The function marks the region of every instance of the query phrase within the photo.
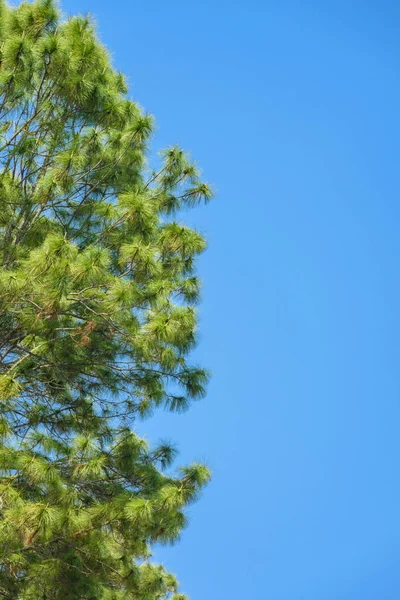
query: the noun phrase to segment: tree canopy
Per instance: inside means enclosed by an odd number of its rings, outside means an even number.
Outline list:
[[[187,361],[196,343],[196,304],[200,298],[195,258],[206,248],[202,235],[180,222],[179,212],[211,198],[211,191],[188,156],[177,146],[163,151],[156,171],[151,169],[148,147],[153,120],[129,99],[125,78],[113,68],[105,48],[99,41],[90,17],[63,18],[53,0],[39,0],[12,7],[0,1],[0,525],[0,598],[19,600],[122,600],[182,599],[175,578],[151,560],[151,545],[176,541],[186,522],[185,507],[195,499],[210,477],[207,467],[197,463],[172,471],[175,448],[166,442],[152,448],[134,432],[134,421],[159,407],[179,412],[205,393],[208,372]]]

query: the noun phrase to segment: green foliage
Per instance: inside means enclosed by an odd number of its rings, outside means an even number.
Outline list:
[[[196,499],[210,477],[205,465],[194,464],[174,473],[169,470],[177,452],[166,441],[152,449],[132,430],[134,419],[150,414],[157,406],[180,412],[205,393],[208,372],[187,362],[196,341],[196,309],[201,289],[195,272],[197,256],[206,248],[201,234],[179,223],[179,211],[209,200],[212,194],[189,157],[176,147],[163,151],[158,171],[148,170],[147,151],[153,120],[128,98],[125,78],[113,69],[104,46],[98,41],[91,21],[85,17],[61,18],[54,0],[38,0],[11,7],[0,0],[0,597],[16,600],[123,600],[185,599],[177,590],[177,581],[161,567],[150,562],[152,544],[176,542],[186,522],[185,507]]]

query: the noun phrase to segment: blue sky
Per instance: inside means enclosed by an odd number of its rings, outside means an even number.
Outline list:
[[[156,557],[179,576],[183,589],[194,600],[262,598],[268,600],[397,600],[400,596],[400,485],[399,481],[400,357],[400,250],[399,219],[400,81],[398,77],[400,8],[399,2],[282,0],[245,2],[160,0],[63,0],[66,12],[92,12],[117,67],[128,75],[133,97],[156,117],[155,149],[178,143],[191,152],[217,190],[217,200],[183,219],[205,232],[211,246],[199,265],[205,289],[201,312],[201,343],[195,358],[214,372],[208,397],[183,416],[159,414],[139,426],[153,440],[167,437],[179,443],[180,461],[207,460],[215,475],[201,501],[190,509],[191,523],[176,547],[157,550]]]

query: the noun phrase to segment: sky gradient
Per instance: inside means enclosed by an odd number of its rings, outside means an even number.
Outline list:
[[[129,77],[131,95],[156,118],[155,150],[176,143],[191,152],[218,193],[211,205],[182,217],[206,234],[210,247],[199,263],[204,289],[200,315],[201,342],[195,358],[214,373],[208,396],[184,415],[159,414],[138,426],[152,442],[165,437],[178,443],[182,464],[193,459],[206,460],[214,472],[213,482],[190,512],[190,524],[178,546],[156,550],[156,557],[175,573],[192,600],[397,600],[400,596],[400,485],[399,481],[400,357],[400,249],[399,220],[400,80],[398,74],[400,50],[400,6],[399,2],[282,0],[245,2],[162,0],[63,0],[65,12],[91,12],[98,22],[101,39],[111,51],[115,65]]]

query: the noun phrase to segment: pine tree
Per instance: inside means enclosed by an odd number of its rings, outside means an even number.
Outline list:
[[[0,0],[0,515],[0,598],[19,600],[121,600],[183,599],[175,578],[150,560],[152,544],[175,542],[186,522],[185,507],[195,499],[210,477],[206,466],[197,463],[171,472],[175,451],[168,442],[151,449],[134,431],[134,422],[160,406],[172,411],[184,411],[192,399],[203,397],[208,372],[187,362],[196,341],[196,304],[200,296],[195,261],[206,245],[200,233],[179,223],[179,211],[209,199],[211,194],[193,162],[176,146],[163,151],[158,170],[151,171],[147,156],[153,120],[128,98],[125,78],[115,70],[88,17],[62,18],[53,0],[39,0],[12,7]]]

